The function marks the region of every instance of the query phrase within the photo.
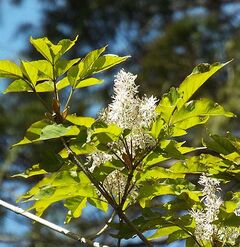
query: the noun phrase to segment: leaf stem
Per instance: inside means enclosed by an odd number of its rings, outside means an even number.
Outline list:
[[[74,91],[74,90],[71,86],[71,90],[69,94],[68,98],[64,107],[65,110],[69,105],[71,101]]]

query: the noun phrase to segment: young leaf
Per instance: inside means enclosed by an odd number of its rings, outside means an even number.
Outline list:
[[[53,59],[50,49],[49,45],[50,46],[53,44],[48,40],[49,39],[45,37],[43,38],[39,38],[35,39],[31,37],[30,39],[30,43],[34,46],[36,50],[40,53],[51,63],[53,63]]]
[[[31,63],[39,72],[39,79],[42,80],[53,80],[53,71],[52,66],[50,62],[46,60],[38,60],[29,62],[27,63]]]
[[[44,140],[53,139],[65,136],[74,136],[78,135],[79,131],[78,127],[74,126],[65,127],[61,124],[53,124],[47,126],[42,129],[39,140]]]
[[[40,165],[38,164],[33,165],[31,168],[30,168],[25,171],[24,173],[18,174],[13,175],[12,177],[19,177],[28,178],[33,176],[46,174],[47,172],[41,168],[40,169]]]
[[[233,152],[238,151],[236,147],[233,144],[227,137],[223,137],[218,135],[214,135],[210,134],[210,140],[204,141],[204,145],[208,148],[217,152],[218,153],[225,155],[227,155]]]
[[[94,63],[103,52],[105,51],[106,47],[106,46],[99,49],[95,50],[94,50],[88,53],[85,58],[82,59],[79,64],[72,67],[68,72],[68,78],[70,83],[74,88],[77,87],[78,83],[82,80],[84,79],[91,74],[91,69]]]
[[[73,114],[72,115],[68,115],[66,119],[67,120],[72,123],[79,126],[84,126],[88,128],[90,128],[94,122],[95,120],[94,118],[88,117],[77,116]]]
[[[74,46],[78,38],[78,35],[77,35],[74,40],[66,39],[60,40],[57,44],[57,46],[59,46],[62,48],[57,53],[54,59],[55,64],[56,63],[60,57],[64,54],[70,49]]]
[[[22,73],[20,69],[16,64],[11,61],[7,60],[0,60],[0,77],[18,79],[18,78],[22,78]]]
[[[24,138],[19,142],[13,145],[14,146],[23,145],[32,143],[46,140],[51,139],[53,139],[65,136],[74,136],[78,135],[79,131],[78,127],[74,126],[72,126],[66,127],[61,124],[50,124],[49,121],[43,120],[41,120],[31,125],[28,129]]]
[[[188,76],[185,79],[181,84],[178,90],[178,92],[181,96],[177,104],[177,108],[180,109],[191,97],[206,81],[209,78],[214,74],[220,69],[226,65],[232,61],[230,61],[223,64],[219,63],[215,63],[211,65],[207,64],[201,64],[194,68],[193,72]]]
[[[86,79],[79,81],[79,82],[76,87],[77,88],[81,88],[95,85],[100,84],[104,81],[96,78],[91,77],[91,78]]]
[[[53,92],[54,90],[54,86],[53,81],[46,81],[41,83],[40,83],[36,85],[35,90],[37,92]]]
[[[55,67],[55,73],[56,77],[58,77],[62,75],[68,71],[72,66],[79,62],[80,58],[76,58],[78,59],[66,60],[60,60],[56,62]]]
[[[91,69],[93,74],[98,73],[102,71],[106,70],[120,63],[121,63],[129,58],[130,56],[119,57],[119,56],[111,54],[107,54],[100,57],[95,61]]]
[[[23,73],[31,83],[35,88],[35,86],[36,85],[38,78],[38,69],[34,66],[33,65],[31,62],[22,61],[21,64],[21,66]]]
[[[176,226],[170,226],[166,227],[163,227],[157,230],[154,234],[147,238],[150,240],[162,237],[163,236],[167,236],[172,233],[181,229],[180,227]]]
[[[213,116],[218,116],[233,117],[234,115],[233,113],[225,111],[223,107],[206,98],[203,98],[203,99],[191,101],[183,105],[183,106],[179,111],[175,111],[171,118],[171,123],[176,125],[178,128],[187,129],[196,125],[199,124],[203,123],[207,121],[208,117]]]
[[[88,178],[82,172],[78,173],[74,170],[63,170],[49,175],[44,178],[38,183],[29,191],[18,199],[19,200],[24,199],[24,201],[35,201],[34,205],[29,209],[35,209],[38,216],[39,216],[53,203],[71,198],[88,197],[92,198],[97,198],[96,192],[93,186],[90,182]]]
[[[21,79],[18,79],[14,81],[4,90],[4,92],[2,93],[7,94],[5,93],[21,92],[33,92],[32,87],[25,81]]]

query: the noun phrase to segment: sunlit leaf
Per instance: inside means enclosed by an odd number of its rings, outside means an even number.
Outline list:
[[[37,38],[35,39],[31,37],[30,39],[30,43],[34,46],[36,50],[44,56],[48,61],[52,63],[53,61],[52,55],[50,49],[50,47],[49,47],[52,43],[48,40],[49,39],[45,37],[43,38]]]
[[[166,227],[163,227],[157,230],[154,234],[147,238],[150,240],[162,237],[163,236],[167,236],[172,233],[181,229],[180,227],[176,226],[170,226]]]
[[[6,94],[5,93],[22,92],[33,92],[32,87],[25,81],[21,79],[18,79],[14,81],[4,90],[5,91],[2,93]]]
[[[96,78],[91,77],[91,78],[86,79],[81,81],[77,84],[76,88],[81,88],[95,85],[100,84],[104,81]]]
[[[32,167],[28,169],[23,173],[14,175],[11,177],[22,177],[27,178],[38,175],[42,175],[47,173],[44,169],[40,168],[39,164],[36,164],[32,166]]]
[[[31,125],[28,129],[24,138],[19,142],[12,146],[14,146],[23,145],[45,140],[57,138],[65,136],[74,136],[78,135],[79,131],[79,129],[75,126],[64,127],[62,124],[52,124],[48,122],[50,121],[45,120],[41,120]]]
[[[81,216],[83,208],[85,208],[87,204],[87,198],[85,197],[73,197],[75,198],[70,198],[65,201],[64,205],[69,211],[67,213],[65,223],[69,223],[70,222],[72,218],[77,218]]]
[[[68,60],[60,60],[56,62],[55,67],[55,73],[56,77],[58,77],[62,75],[68,71],[73,65],[79,62],[80,58],[76,58],[78,59]]]
[[[80,126],[84,126],[88,128],[90,128],[94,122],[96,120],[93,118],[89,117],[77,116],[73,114],[72,115],[68,115],[66,119],[70,122],[76,125]]]
[[[11,61],[7,60],[0,60],[0,77],[12,78],[14,79],[18,78],[22,78],[22,73],[20,69],[16,64]]]
[[[106,70],[120,63],[121,63],[129,58],[130,56],[119,57],[119,56],[111,54],[107,54],[107,55],[100,56],[94,63],[92,67],[92,72],[94,73],[98,73],[102,71]]]
[[[177,108],[180,109],[191,97],[207,80],[209,78],[214,74],[220,69],[232,61],[230,61],[223,64],[219,63],[215,63],[211,65],[209,64],[199,64],[193,71],[190,75],[186,77],[179,87],[178,92],[181,96],[181,98],[177,103]]]
[[[38,69],[30,62],[22,61],[21,64],[21,66],[23,73],[31,83],[35,88],[35,86],[36,85],[38,78]]]

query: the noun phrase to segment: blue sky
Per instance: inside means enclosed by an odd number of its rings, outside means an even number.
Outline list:
[[[35,24],[37,29],[39,25],[37,24],[41,22],[41,5],[38,0],[25,0],[20,6],[16,6],[12,5],[10,0],[2,0],[0,11],[0,59],[9,59],[16,60],[19,54],[19,51],[23,49],[28,43],[29,37],[21,33],[19,33],[18,28],[23,24],[30,23]]]

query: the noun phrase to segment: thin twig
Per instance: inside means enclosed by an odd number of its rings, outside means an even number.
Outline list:
[[[92,241],[81,236],[68,230],[57,225],[53,223],[39,217],[31,213],[27,212],[21,208],[15,206],[4,201],[0,199],[0,206],[2,206],[14,212],[14,213],[19,214],[23,216],[39,223],[53,230],[70,238],[78,241],[92,247],[110,247],[106,245],[101,245],[100,243],[93,241]]]
[[[114,218],[116,214],[116,213],[114,210],[110,217],[107,221],[105,225],[95,234],[89,237],[88,238],[92,240],[95,239],[105,232],[108,228],[109,227],[109,223],[111,223]]]

